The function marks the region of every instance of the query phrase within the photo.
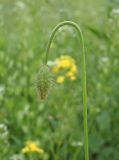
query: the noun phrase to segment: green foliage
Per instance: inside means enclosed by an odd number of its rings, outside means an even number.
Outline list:
[[[21,154],[21,150],[24,145],[25,141],[30,140],[39,141],[46,154],[42,159],[45,160],[70,160],[83,159],[83,138],[82,97],[81,76],[79,48],[80,47],[74,30],[67,28],[59,31],[58,36],[56,35],[54,43],[51,48],[49,59],[53,60],[62,55],[69,55],[76,59],[76,63],[79,69],[77,80],[73,82],[67,81],[61,85],[56,85],[45,103],[39,101],[36,95],[33,83],[33,80],[45,55],[45,47],[52,29],[59,21],[66,20],[72,20],[79,24],[83,30],[84,37],[85,41],[86,51],[88,99],[88,114],[89,136],[89,141],[90,159],[93,160],[118,160],[119,154],[119,140],[118,136],[119,132],[119,111],[118,107],[119,101],[119,73],[119,40],[118,36],[119,24],[119,11],[118,6],[119,4],[117,0],[112,1],[96,0],[88,1],[68,0],[64,1],[46,0],[36,0],[32,1],[28,0],[10,0],[0,0],[0,125],[2,129],[0,132],[0,154],[0,160],[25,159],[24,155]],[[40,159],[37,155],[34,155],[36,159]],[[29,159],[34,159],[30,157]]]

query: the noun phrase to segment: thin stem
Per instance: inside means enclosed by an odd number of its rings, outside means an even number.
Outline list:
[[[84,127],[84,146],[85,156],[85,160],[89,160],[88,145],[88,132],[87,117],[87,95],[86,80],[86,70],[85,57],[85,53],[84,42],[82,32],[78,25],[75,23],[71,21],[65,21],[60,23],[53,29],[53,30],[49,39],[48,44],[46,50],[46,56],[45,63],[47,64],[48,57],[51,44],[54,37],[59,28],[61,28],[63,26],[68,25],[74,27],[76,30],[80,39],[81,48],[82,52],[81,57],[81,62],[82,78],[82,82],[83,98],[83,111]]]

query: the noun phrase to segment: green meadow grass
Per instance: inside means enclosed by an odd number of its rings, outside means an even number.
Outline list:
[[[79,0],[65,0],[58,1],[54,0],[31,0],[23,0],[19,1],[15,0],[0,0],[0,160],[71,160],[84,159],[83,140],[83,119],[82,114],[83,110],[82,101],[81,66],[79,50],[80,48],[75,31],[68,27],[65,28],[56,35],[55,39],[50,51],[49,60],[54,60],[62,55],[69,55],[74,58],[79,69],[77,79],[75,82],[66,81],[62,84],[58,84],[49,95],[47,101],[43,102],[38,99],[35,88],[34,79],[41,63],[45,55],[45,50],[48,39],[52,30],[57,23],[66,20],[71,20],[80,25],[84,35],[86,52],[87,78],[88,102],[88,115],[89,137],[89,142],[90,160],[118,160],[119,154],[119,126],[119,111],[118,107],[119,101],[119,40],[118,36],[119,26],[119,2],[116,0],[112,1],[108,0]],[[44,155],[32,154],[26,155],[22,155],[21,151],[24,145],[27,140],[39,141],[41,147],[45,151]]]

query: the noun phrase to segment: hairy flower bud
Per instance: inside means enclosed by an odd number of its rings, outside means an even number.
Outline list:
[[[42,100],[46,99],[50,91],[53,86],[53,75],[48,66],[43,64],[44,65],[41,65],[38,73],[36,79],[36,86],[37,92],[41,100]]]

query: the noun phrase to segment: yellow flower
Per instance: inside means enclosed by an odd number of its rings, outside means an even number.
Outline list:
[[[57,81],[59,83],[63,83],[64,81],[64,76],[58,76]]]
[[[74,59],[70,56],[67,55],[63,56],[63,55],[59,58],[62,60],[68,60],[72,63],[75,63]]]
[[[57,60],[57,67],[60,68],[65,68],[70,67],[75,63],[73,59],[69,56],[62,56],[58,59]]]
[[[77,72],[77,68],[76,65],[73,65],[71,69],[72,72],[76,73]]]
[[[70,78],[72,80],[76,80],[76,77],[74,73],[70,71],[71,72],[69,72],[65,75]]]
[[[77,67],[75,63],[75,61],[72,57],[68,56],[64,56],[66,55],[62,56],[55,60],[51,68],[54,73],[58,75],[57,80],[58,83],[63,83],[65,79],[65,76],[71,79],[71,80],[75,80],[76,79]],[[63,74],[63,76],[58,76],[62,74]]]
[[[70,62],[67,60],[59,60],[57,64],[57,67],[60,68],[65,68],[70,66]]]
[[[68,77],[70,77],[74,76],[74,73],[70,71],[66,73],[67,78]]]
[[[71,76],[70,79],[72,80],[76,80],[76,77],[75,76]]]
[[[44,152],[44,150],[38,146],[38,143],[33,141],[27,141],[25,146],[26,147],[22,148],[21,152],[23,153],[36,152],[40,154],[43,154]]]

